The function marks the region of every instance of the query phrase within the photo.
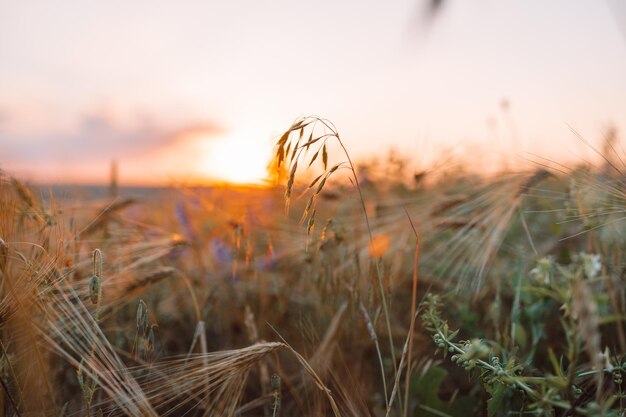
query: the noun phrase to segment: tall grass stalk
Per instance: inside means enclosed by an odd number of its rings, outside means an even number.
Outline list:
[[[411,305],[411,318],[408,335],[408,345],[407,368],[405,378],[404,407],[403,405],[404,416],[406,417],[408,413],[408,405],[409,395],[410,377],[412,369],[412,350],[413,346],[417,305],[417,290],[419,273],[418,273],[420,250],[419,236],[411,218],[407,211],[406,213],[416,239],[413,268]]]
[[[351,174],[351,178],[358,193],[360,205],[363,213],[370,243],[374,240],[370,221],[361,187],[356,170],[349,153],[342,140],[335,126],[328,120],[312,116],[297,119],[292,125],[281,137],[277,143],[276,150],[277,167],[280,168],[285,158],[285,146],[292,132],[298,132],[298,138],[295,142],[288,142],[287,151],[291,145],[293,150],[290,160],[291,166],[287,187],[286,198],[288,207],[291,192],[294,182],[299,159],[304,150],[308,150],[310,146],[319,141],[323,142],[309,162],[310,167],[321,150],[323,157],[324,170],[327,170],[326,142],[334,138],[341,148],[347,160],[347,167]],[[387,295],[384,288],[381,261],[379,257],[372,257],[376,270],[378,288],[381,300],[382,310],[385,321],[392,362],[394,370],[394,375],[398,373],[390,315],[387,300]],[[311,197],[303,215],[305,219],[310,213],[308,230],[312,228],[315,214],[314,199],[323,187],[327,178],[340,164],[327,171],[324,178],[320,183],[315,194]],[[321,123],[329,132],[314,138],[316,123]],[[301,143],[305,128],[312,124],[309,139],[305,143]],[[320,176],[308,187],[310,188],[319,180]],[[389,406],[387,394],[385,394],[385,403]]]

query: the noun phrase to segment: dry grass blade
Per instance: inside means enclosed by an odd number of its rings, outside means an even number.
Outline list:
[[[121,292],[126,295],[132,295],[152,286],[162,281],[170,278],[176,275],[176,268],[166,266],[165,267],[161,267],[143,276],[128,283],[128,285],[122,288]]]
[[[77,236],[83,235],[88,236],[105,227],[109,221],[110,221],[114,214],[122,210],[135,203],[135,200],[130,198],[117,198],[111,203],[99,210],[98,216],[79,232]]]
[[[309,375],[313,380],[318,389],[323,392],[328,400],[333,411],[335,417],[340,417],[341,414],[334,399],[331,391],[325,385],[321,379],[313,369],[308,363],[305,358],[301,356],[298,352],[293,349],[290,345],[286,344],[287,349],[293,354],[304,369]]]
[[[332,319],[324,336],[315,353],[310,359],[310,363],[313,368],[317,369],[319,373],[323,376],[325,375],[332,359],[332,345],[338,335],[343,317],[349,304],[345,301],[339,308]]]
[[[328,400],[335,416],[336,417],[340,417],[341,414],[333,397],[331,390],[326,387],[322,380],[306,360],[304,357],[303,357],[284,340],[276,330],[272,326],[272,328],[280,338],[283,342],[284,346],[292,353],[308,375],[313,379],[313,381],[319,390],[322,391]]]

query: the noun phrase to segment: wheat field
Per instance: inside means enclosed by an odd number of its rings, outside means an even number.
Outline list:
[[[626,364],[624,249],[626,235],[623,157],[610,141],[602,152],[602,163],[567,166],[543,162],[528,172],[504,172],[487,176],[451,167],[423,171],[407,181],[400,164],[387,163],[384,174],[354,164],[335,127],[327,119],[299,118],[276,142],[272,184],[265,187],[226,186],[188,187],[180,185],[146,191],[138,197],[128,197],[113,184],[108,194],[29,187],[6,172],[0,178],[0,246],[1,412],[8,416],[355,416],[574,415],[597,416],[624,415],[623,373]]]

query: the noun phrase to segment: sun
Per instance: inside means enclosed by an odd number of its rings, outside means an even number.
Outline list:
[[[259,129],[238,129],[217,137],[199,138],[202,142],[202,153],[197,168],[200,174],[214,181],[242,184],[261,184],[267,177],[267,166],[271,156],[272,148],[270,134]]]

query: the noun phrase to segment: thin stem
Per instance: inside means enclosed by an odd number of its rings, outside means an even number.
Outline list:
[[[396,363],[395,350],[391,327],[390,317],[387,305],[383,282],[382,272],[379,258],[374,258],[375,262],[382,305],[387,327],[389,341],[394,371],[397,372],[397,367]],[[369,218],[365,204],[365,202],[354,165],[346,148],[340,138],[339,134],[335,131],[337,140],[344,152],[348,161],[355,183],[359,196],[359,198],[364,215],[370,241],[373,242],[373,235],[371,229]]]
[[[575,400],[576,400],[573,389],[574,382],[575,376],[575,370],[578,359],[578,352],[577,333],[572,329],[568,329],[570,330],[566,330],[572,338],[571,343],[571,348],[569,360],[570,361],[569,366],[567,380],[567,390],[568,399],[571,405],[572,413],[575,408]]]
[[[366,322],[370,336],[375,346],[379,362],[380,367],[383,386],[386,409],[388,412],[390,409],[387,386],[385,375],[385,371],[379,342],[375,331],[372,324],[371,320],[363,303],[360,303],[360,308]]]
[[[408,412],[408,408],[409,386],[411,370],[412,352],[414,337],[414,331],[416,315],[416,311],[418,276],[418,270],[420,251],[419,237],[418,236],[417,231],[408,213],[405,209],[408,218],[414,233],[417,240],[415,249],[413,271],[412,301],[411,302],[411,320],[409,330],[409,338],[406,375],[405,375],[404,412],[404,416],[406,417]]]
[[[196,317],[196,321],[198,322],[202,321],[202,317],[201,312],[194,289],[191,283],[189,278],[183,273],[177,270],[177,274],[181,277],[190,294],[192,302],[194,308],[194,312]]]

